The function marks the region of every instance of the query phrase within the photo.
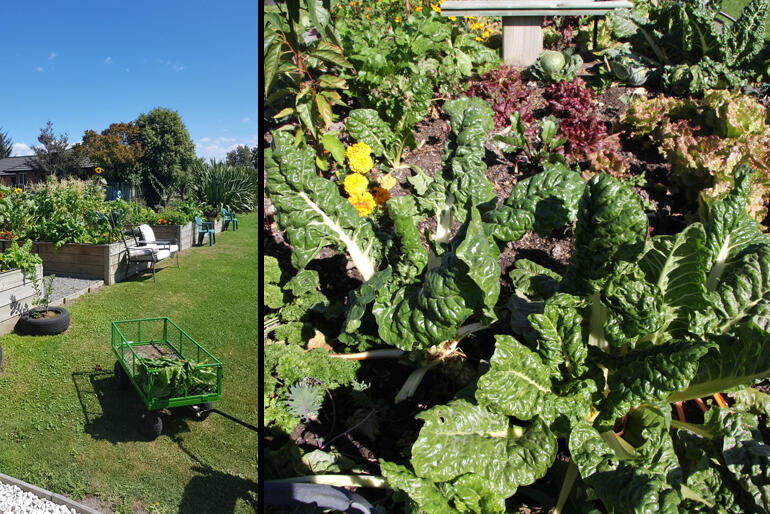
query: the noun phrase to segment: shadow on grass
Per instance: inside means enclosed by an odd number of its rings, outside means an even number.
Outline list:
[[[243,500],[245,504],[253,508],[255,513],[257,512],[257,500],[258,484],[254,481],[218,471],[202,461],[184,447],[180,438],[173,438],[181,450],[199,465],[190,468],[196,474],[185,487],[178,514],[196,514],[234,512],[239,499]]]
[[[72,372],[72,378],[83,413],[85,422],[84,431],[96,440],[106,440],[112,443],[147,440],[138,431],[138,422],[145,409],[139,396],[130,384],[125,388],[119,387],[114,381],[114,373],[106,371],[92,371],[88,372]],[[160,412],[163,423],[163,435],[172,436],[189,431],[187,423],[178,412],[172,411],[171,415],[165,411]]]

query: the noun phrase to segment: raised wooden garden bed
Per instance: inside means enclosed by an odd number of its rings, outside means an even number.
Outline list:
[[[56,249],[55,243],[43,242],[34,242],[32,250],[42,258],[44,267],[47,273],[66,275],[79,278],[85,278],[103,280],[105,285],[111,285],[147,269],[147,263],[132,263],[127,266],[125,246],[122,241],[110,244],[87,244],[67,243]],[[4,241],[0,243],[0,250],[4,250],[10,243]],[[133,247],[133,241],[128,244]]]
[[[190,222],[185,225],[153,225],[152,228],[157,240],[176,240],[178,243],[180,251],[188,249],[192,247],[197,236],[197,230],[194,222]]]
[[[34,294],[34,289],[32,278],[27,276],[20,270],[16,269],[5,272],[0,274],[0,334],[12,330],[14,324],[19,316],[33,306]],[[37,277],[43,277],[43,265],[36,265]]]

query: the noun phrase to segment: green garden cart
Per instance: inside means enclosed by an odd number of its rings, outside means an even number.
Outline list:
[[[132,320],[112,321],[111,326],[112,335],[111,342],[113,351],[117,358],[114,369],[116,383],[123,388],[130,383],[138,393],[146,409],[140,417],[138,428],[141,433],[151,440],[157,438],[162,431],[162,419],[158,411],[165,408],[188,407],[193,411],[193,419],[204,420],[211,411],[211,402],[218,400],[221,394],[222,363],[167,317]]]

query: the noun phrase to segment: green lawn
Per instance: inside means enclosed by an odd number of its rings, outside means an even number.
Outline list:
[[[84,296],[69,306],[72,322],[68,333],[49,337],[8,335],[0,338],[4,356],[0,379],[0,471],[77,500],[92,495],[110,503],[120,513],[142,511],[170,513],[256,512],[257,434],[214,413],[202,422],[192,421],[185,413],[164,411],[164,433],[156,440],[148,443],[136,432],[136,418],[142,407],[133,389],[119,390],[112,382],[115,358],[110,348],[110,320],[168,316],[224,363],[223,396],[214,406],[251,424],[257,426],[257,250],[258,216],[239,215],[239,230],[218,235],[216,245],[190,249],[180,254],[180,271],[173,262],[160,265],[155,285],[150,273]]]
[[[739,17],[744,7],[749,3],[748,0],[723,0],[721,10],[727,13],[735,18]],[[766,25],[765,39],[770,41],[770,19]]]

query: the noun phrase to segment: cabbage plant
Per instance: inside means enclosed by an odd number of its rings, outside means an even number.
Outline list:
[[[747,214],[745,206],[752,172],[746,165],[737,168],[734,190],[713,205],[709,218],[689,226],[679,234],[648,237],[648,222],[639,197],[626,185],[607,175],[596,175],[583,187],[578,208],[572,262],[563,276],[528,261],[519,261],[511,275],[516,288],[510,334],[498,335],[489,370],[448,404],[435,406],[417,416],[425,422],[411,450],[410,467],[381,461],[382,473],[393,487],[406,493],[416,512],[505,512],[505,499],[522,487],[544,476],[555,462],[560,439],[570,459],[556,511],[561,511],[576,483],[587,501],[600,501],[609,512],[767,512],[770,507],[770,450],[762,441],[756,416],[742,407],[709,410],[702,425],[672,419],[670,403],[741,389],[770,374],[770,241]]]

